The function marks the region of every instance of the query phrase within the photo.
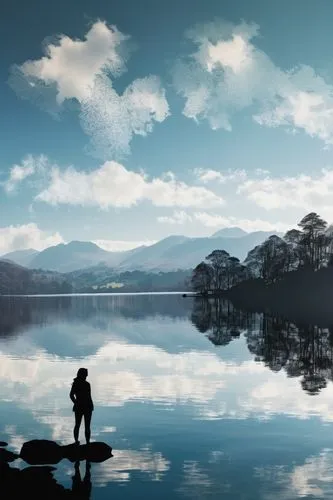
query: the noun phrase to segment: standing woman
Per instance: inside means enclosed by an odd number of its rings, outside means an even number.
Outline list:
[[[73,410],[75,415],[74,439],[76,444],[79,444],[79,431],[82,419],[84,416],[85,430],[85,436],[87,444],[90,442],[90,438],[91,432],[90,427],[92,412],[94,407],[91,395],[91,390],[90,383],[86,379],[88,375],[88,370],[85,368],[80,368],[77,373],[77,375],[74,379],[70,393],[70,399],[74,402]]]

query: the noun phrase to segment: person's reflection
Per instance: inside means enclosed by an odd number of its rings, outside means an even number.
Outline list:
[[[81,479],[80,466],[80,462],[76,461],[74,466],[75,472],[72,478],[72,489],[73,497],[84,500],[89,500],[90,498],[92,486],[91,483],[91,476],[90,471],[91,465],[89,461],[86,461],[85,475],[83,479]]]

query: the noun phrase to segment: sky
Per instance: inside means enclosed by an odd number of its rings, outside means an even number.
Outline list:
[[[333,222],[333,33],[331,27],[333,4],[330,0],[300,0],[272,2],[265,0],[171,0],[164,2],[157,0],[80,0],[51,2],[14,0],[7,3],[0,21],[0,111],[0,254],[24,248],[42,249],[52,245],[73,240],[94,241],[107,250],[124,250],[159,240],[172,234],[180,234],[192,237],[209,236],[223,227],[237,226],[247,231],[284,231],[295,226],[309,211],[316,211],[329,223]]]

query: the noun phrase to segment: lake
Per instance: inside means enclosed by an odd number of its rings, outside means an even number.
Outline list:
[[[53,440],[60,444],[73,443],[73,413],[68,391],[79,367],[88,368],[95,408],[92,421],[92,441],[105,441],[112,446],[114,456],[105,462],[91,464],[91,492],[82,490],[82,498],[97,500],[114,498],[204,499],[208,498],[253,499],[331,498],[333,493],[333,329],[293,323],[285,319],[234,309],[231,303],[224,301],[207,302],[178,295],[151,295],[39,297],[0,298],[0,440],[8,441],[8,449],[19,452],[24,442],[35,438]],[[65,488],[71,491],[75,465],[65,459],[56,465],[53,478]],[[9,465],[23,469],[28,465],[19,459]],[[82,480],[85,474],[85,462],[80,463]],[[79,440],[85,441],[82,427]]]

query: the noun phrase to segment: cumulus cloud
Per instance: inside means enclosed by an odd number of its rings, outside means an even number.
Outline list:
[[[188,32],[187,36],[196,47],[196,51],[186,58],[181,59],[175,66],[173,74],[174,87],[185,98],[184,115],[197,121],[206,119],[212,129],[224,129],[229,131],[233,128],[231,122],[234,114],[239,111],[250,108],[254,109],[253,119],[259,124],[271,127],[284,126],[293,131],[301,130],[311,136],[316,137],[328,144],[333,143],[333,86],[328,83],[310,67],[305,65],[298,66],[285,70],[278,67],[269,56],[255,45],[254,40],[259,34],[259,28],[256,24],[243,22],[238,25],[221,21],[218,21],[198,26]]]
[[[301,174],[295,176],[277,177],[272,177],[269,175],[262,179],[248,179],[238,186],[238,193],[244,195],[261,207],[267,210],[278,209],[288,209],[292,207],[301,209],[305,211],[320,211],[331,215],[333,207],[333,169],[323,169],[315,175]]]
[[[134,134],[143,136],[152,131],[155,122],[162,122],[170,113],[164,90],[158,78],[153,76],[135,80],[120,94],[113,88],[113,80],[126,70],[126,63],[130,52],[128,44],[129,36],[122,33],[114,26],[108,26],[105,22],[97,21],[90,28],[83,40],[77,40],[63,34],[58,36],[55,40],[44,44],[45,55],[40,59],[27,61],[12,68],[10,84],[19,96],[31,99],[56,113],[66,101],[75,100],[80,106],[80,120],[84,131],[91,136],[92,145],[102,156],[121,155],[129,151],[129,144]]]
[[[158,222],[162,223],[173,224],[177,224],[182,225],[186,223],[187,222],[192,222],[193,219],[191,215],[182,210],[180,211],[174,211],[172,215],[168,216],[161,216],[157,217]]]
[[[161,207],[172,207],[176,206],[183,207],[213,207],[223,204],[223,199],[204,187],[192,186],[177,180],[173,174],[169,172],[160,178],[149,179],[143,171],[139,173],[128,170],[121,164],[113,161],[107,161],[99,168],[90,172],[79,171],[72,167],[62,171],[56,166],[51,171],[51,180],[49,186],[36,196],[36,200],[43,201],[52,205],[63,204],[89,206],[95,206],[105,209],[112,207],[131,207],[144,200],[150,201],[153,205]]]
[[[223,228],[231,227],[235,226],[239,227],[245,231],[249,232],[256,231],[285,231],[290,228],[288,225],[280,222],[276,222],[274,223],[260,219],[243,219],[231,216],[227,217],[222,216],[218,214],[213,214],[205,212],[198,212],[194,214],[196,220],[201,222],[205,226],[214,228],[218,227],[222,229]]]
[[[48,164],[48,158],[44,155],[34,156],[30,154],[24,157],[21,164],[17,164],[13,165],[10,169],[9,177],[6,182],[3,183],[3,187],[7,193],[13,192],[17,187],[18,184],[28,177],[33,175],[38,172],[42,172]]]
[[[224,228],[237,226],[247,232],[258,231],[285,231],[290,228],[288,225],[280,222],[275,222],[275,223],[259,219],[243,219],[232,216],[224,216],[219,214],[206,212],[207,211],[197,212],[190,214],[184,211],[175,211],[169,216],[163,216],[157,217],[158,222],[175,225],[177,224],[182,225],[186,223],[201,223],[203,226],[211,228]]]
[[[0,227],[0,255],[16,250],[26,249],[30,248],[38,250],[42,250],[50,246],[58,244],[64,241],[61,235],[57,232],[42,231],[34,222],[22,225],[13,225],[5,227]]]
[[[243,169],[237,169],[235,170],[229,169],[226,171],[219,171],[212,169],[208,169],[198,168],[194,170],[195,176],[202,182],[205,184],[216,181],[224,185],[227,182],[235,182],[245,180],[247,177],[247,172]]]

